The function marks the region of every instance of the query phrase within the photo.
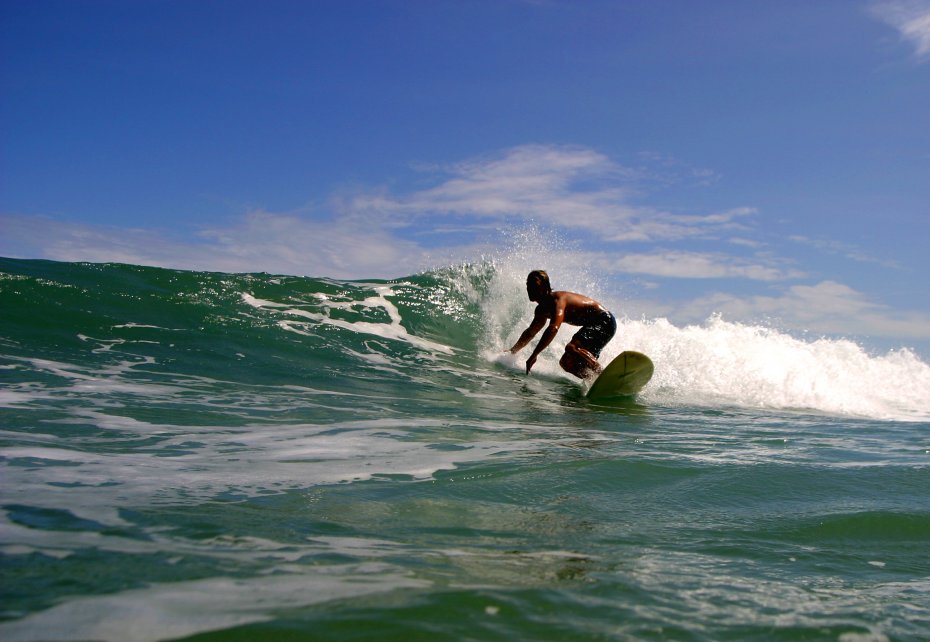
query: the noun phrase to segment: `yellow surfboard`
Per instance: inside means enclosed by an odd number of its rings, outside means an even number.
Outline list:
[[[639,392],[650,380],[654,371],[654,365],[650,358],[641,353],[633,351],[625,351],[612,360],[593,383],[586,396],[590,400],[599,401],[617,397],[632,396]]]

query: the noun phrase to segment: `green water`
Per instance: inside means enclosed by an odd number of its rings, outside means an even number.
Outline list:
[[[712,319],[699,328],[624,319],[604,358],[632,348],[652,356],[656,377],[636,400],[605,407],[586,403],[583,386],[558,372],[560,336],[528,378],[519,360],[502,355],[532,313],[522,291],[523,266],[484,263],[388,282],[350,283],[284,276],[193,273],[141,267],[0,259],[0,546],[1,640],[834,640],[845,642],[930,639],[930,367],[906,350],[879,355],[842,340],[800,341],[780,332]],[[599,296],[615,310],[623,303]]]

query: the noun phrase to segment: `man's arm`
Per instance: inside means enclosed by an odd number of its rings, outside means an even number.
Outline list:
[[[564,319],[565,309],[565,305],[564,301],[560,299],[556,299],[555,309],[549,324],[536,347],[526,363],[526,372],[529,374],[539,355],[554,339]]]
[[[547,318],[542,308],[538,305],[534,313],[534,317],[530,325],[521,335],[509,352],[515,354],[528,344],[542,328],[545,324]]]

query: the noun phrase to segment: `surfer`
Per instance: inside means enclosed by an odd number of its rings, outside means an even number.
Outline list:
[[[529,300],[537,303],[532,322],[508,352],[515,354],[527,345],[548,322],[548,326],[526,363],[526,370],[529,374],[539,355],[553,340],[563,322],[581,327],[568,344],[559,363],[564,370],[579,378],[584,379],[600,373],[602,369],[597,360],[601,351],[614,335],[616,330],[616,318],[598,302],[581,294],[563,291],[553,291],[547,273],[541,270],[533,270],[527,277],[526,287]]]

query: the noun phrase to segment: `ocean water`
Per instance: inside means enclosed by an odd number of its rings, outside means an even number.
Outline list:
[[[351,282],[282,276],[183,272],[149,267],[0,259],[0,640],[807,640],[850,642],[930,639],[930,366],[907,349],[877,354],[845,339],[808,339],[712,317],[700,326],[678,327],[663,319],[623,319],[603,359],[633,348],[654,358],[656,377],[637,398],[604,407],[586,402],[583,384],[561,373],[556,362],[570,333],[563,331],[528,378],[519,359],[503,354],[531,317],[522,282],[532,264],[517,256],[387,281]],[[590,292],[622,314],[623,301],[604,296],[586,275],[563,268],[555,285]]]

